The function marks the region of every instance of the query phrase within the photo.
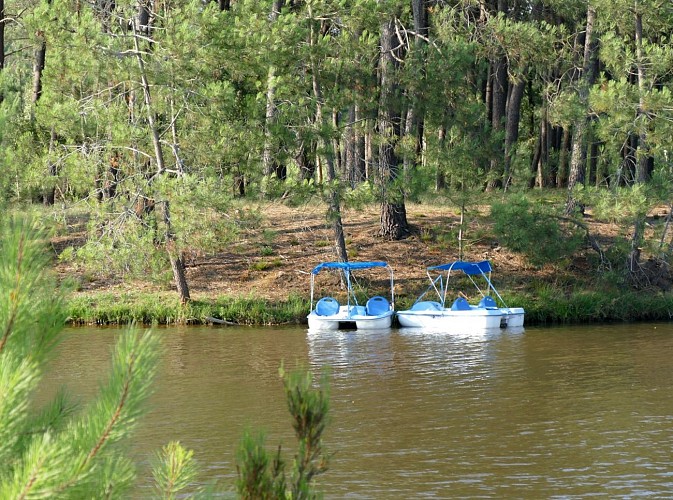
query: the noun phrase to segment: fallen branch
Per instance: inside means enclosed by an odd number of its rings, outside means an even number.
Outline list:
[[[238,326],[238,323],[233,322],[208,316],[206,316],[205,319],[207,321],[214,324],[220,324],[232,326]]]

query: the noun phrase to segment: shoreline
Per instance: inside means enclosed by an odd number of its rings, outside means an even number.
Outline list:
[[[196,299],[182,306],[174,294],[130,293],[122,294],[96,293],[71,297],[66,303],[68,314],[67,323],[72,326],[97,325],[124,325],[132,322],[144,325],[189,325],[224,324],[237,326],[305,325],[310,306],[308,298],[292,293],[286,299],[274,300],[251,295],[244,297],[220,296],[210,299]],[[505,294],[506,303],[513,307],[523,307],[526,313],[524,326],[566,325],[570,324],[657,321],[668,321],[673,319],[673,294],[664,292],[648,293],[630,291],[626,293],[610,293],[588,290],[566,294],[559,290],[547,290],[534,298],[529,295]],[[407,309],[416,299],[403,296],[396,299],[396,310]]]

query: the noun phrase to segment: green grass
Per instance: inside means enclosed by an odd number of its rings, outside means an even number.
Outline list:
[[[134,293],[121,295],[105,294],[92,294],[71,299],[68,305],[69,321],[73,324],[126,324],[133,322],[144,324],[206,324],[212,322],[209,317],[242,325],[304,324],[309,310],[309,298],[294,294],[281,301],[274,301],[252,297],[218,297],[211,300],[195,300],[186,305],[181,305],[173,293],[157,294]],[[503,297],[508,305],[524,307],[526,311],[525,326],[557,324],[650,321],[670,320],[673,316],[673,295],[669,293],[650,294],[586,291],[567,293],[552,286],[544,287],[532,294],[508,294]],[[397,295],[396,306],[398,310],[410,308],[416,297]]]
[[[285,300],[277,302],[251,297],[219,297],[212,300],[194,300],[183,306],[174,294],[156,294],[136,293],[120,295],[108,294],[92,294],[71,299],[68,304],[69,322],[73,324],[126,324],[133,322],[144,324],[206,324],[212,322],[209,318],[213,318],[243,325],[299,324],[304,321],[309,309],[308,299],[292,294]]]

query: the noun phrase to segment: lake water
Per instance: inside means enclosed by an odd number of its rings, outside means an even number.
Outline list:
[[[134,437],[133,450],[145,477],[147,459],[172,439],[193,450],[204,472],[203,481],[217,479],[227,490],[235,479],[235,450],[245,428],[264,429],[270,449],[281,443],[289,460],[296,446],[278,372],[281,362],[290,367],[302,362],[318,375],[325,366],[331,370],[331,419],[325,441],[331,455],[330,468],[317,483],[327,498],[585,498],[673,497],[673,324],[635,324],[579,327],[530,328],[475,334],[426,333],[405,329],[371,333],[357,332],[308,333],[305,328],[176,327],[155,329],[164,341],[164,354],[149,411]],[[70,328],[45,379],[44,398],[63,385],[86,402],[105,378],[117,329]],[[145,496],[148,481],[141,476],[137,497]]]

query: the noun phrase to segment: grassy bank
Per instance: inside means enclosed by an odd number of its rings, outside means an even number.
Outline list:
[[[229,323],[247,325],[298,324],[304,320],[309,308],[308,301],[297,295],[291,295],[285,300],[278,302],[250,297],[219,297],[212,300],[194,300],[185,305],[181,305],[176,295],[171,293],[130,293],[122,294],[101,293],[76,296],[68,304],[69,323],[74,324],[95,324],[99,325],[122,324],[133,322],[144,324],[208,324],[217,320]]]
[[[133,321],[142,324],[205,324],[221,322],[243,325],[305,324],[309,306],[308,298],[292,293],[285,299],[276,301],[252,297],[218,297],[211,300],[195,300],[186,305],[181,305],[174,294],[144,294],[138,293],[116,294],[101,293],[75,297],[69,303],[69,320],[71,324],[125,324]],[[551,287],[540,291],[535,295],[513,294],[504,297],[509,305],[525,307],[526,313],[526,326],[539,325],[670,320],[673,316],[673,295],[669,293],[629,293],[586,291],[567,293]],[[414,297],[398,297],[397,310],[407,308],[413,303]]]

